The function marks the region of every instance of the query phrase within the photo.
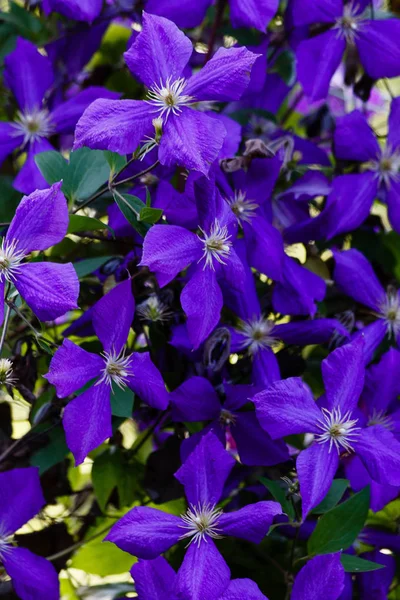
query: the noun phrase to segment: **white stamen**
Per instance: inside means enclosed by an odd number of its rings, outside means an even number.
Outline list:
[[[259,205],[250,199],[246,198],[246,192],[239,190],[235,190],[233,197],[226,199],[236,217],[239,223],[246,222],[250,223],[252,218],[255,216],[255,212],[259,206]]]
[[[229,427],[227,426],[235,425],[237,418],[237,416],[229,411],[225,409],[222,409],[220,413],[219,419],[219,423],[224,427]]]
[[[158,297],[154,295],[155,296],[151,296],[137,307],[136,312],[140,319],[149,321],[154,322],[165,322],[172,318],[173,314],[167,305],[160,301]]]
[[[260,317],[246,322],[242,322],[238,330],[245,338],[242,343],[243,349],[247,349],[250,354],[252,355],[256,354],[259,350],[273,347],[277,343],[277,339],[270,335],[274,325],[273,321],[262,316]]]
[[[185,78],[178,79],[172,82],[172,77],[169,77],[164,84],[160,79],[160,85],[155,85],[149,89],[146,102],[154,106],[155,108],[155,112],[159,112],[161,117],[165,115],[166,119],[172,113],[177,116],[182,110],[181,106],[187,106],[193,102],[193,97],[183,94],[183,92],[187,84]]]
[[[384,410],[378,411],[374,409],[368,421],[367,426],[380,425],[384,427],[389,430],[394,430],[394,425],[390,415],[387,415]]]
[[[202,256],[198,262],[205,259],[205,264],[203,268],[209,267],[214,270],[214,266],[213,259],[215,258],[220,264],[225,265],[224,259],[229,255],[231,249],[232,243],[230,240],[231,237],[228,233],[227,225],[221,226],[216,218],[210,229],[210,233],[208,235],[203,229],[199,228],[204,237],[198,236],[204,245],[204,251]]]
[[[121,389],[126,388],[126,380],[133,375],[129,367],[130,360],[130,356],[125,356],[125,348],[123,348],[118,355],[113,349],[108,353],[103,351],[102,355],[105,361],[105,366],[102,377],[97,381],[96,386],[103,382],[107,383],[111,387],[113,382]]]
[[[352,444],[359,433],[360,427],[355,426],[359,419],[350,419],[351,414],[350,410],[342,416],[340,408],[334,408],[331,412],[324,407],[322,410],[323,418],[318,421],[318,428],[322,430],[322,434],[316,434],[315,438],[318,443],[325,443],[329,442],[329,453],[334,445],[338,453],[343,449],[348,452],[354,451]]]
[[[47,109],[34,109],[29,113],[23,113],[19,112],[16,120],[13,124],[15,131],[15,136],[24,135],[24,144],[31,142],[37,141],[41,138],[48,138],[54,132],[54,127],[49,113]]]
[[[356,37],[362,26],[361,23],[364,19],[358,12],[358,6],[351,2],[343,7],[343,15],[337,19],[333,29],[337,29],[337,36],[341,38],[345,37],[345,41],[349,44],[354,44]]]
[[[24,251],[18,249],[18,240],[13,240],[9,241],[3,238],[0,250],[0,282],[6,281],[11,282],[16,279],[20,264],[26,255]]]
[[[387,291],[386,297],[380,308],[380,312],[379,316],[385,320],[388,333],[389,337],[396,337],[400,332],[400,299],[398,293],[396,289],[390,286]]]
[[[223,536],[219,535],[221,531],[218,527],[218,520],[222,514],[223,510],[217,509],[214,505],[206,503],[208,504],[200,504],[196,507],[192,505],[188,508],[186,514],[180,516],[184,524],[178,526],[188,531],[182,535],[180,539],[191,538],[189,545],[194,541],[199,548],[201,542],[203,541],[207,542],[207,536],[215,539],[219,539]]]
[[[4,358],[0,358],[0,385],[13,385],[17,380],[13,375],[13,364],[11,360]]]
[[[373,172],[374,170],[380,184],[384,184],[387,188],[391,187],[392,182],[400,182],[400,176],[399,172],[400,168],[400,149],[393,150],[389,144],[382,152],[382,154],[374,160],[367,164]]]
[[[12,541],[12,534],[11,536],[0,522],[0,560],[11,550],[13,546]]]

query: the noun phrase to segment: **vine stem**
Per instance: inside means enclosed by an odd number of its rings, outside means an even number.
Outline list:
[[[46,557],[47,560],[52,561],[56,560],[77,549],[83,545],[93,540],[107,532],[111,527],[113,525],[108,525],[107,527],[101,530],[92,536],[76,543],[52,555]]]
[[[224,10],[226,4],[226,0],[219,0],[216,8],[216,12],[210,36],[205,62],[206,64],[210,60],[212,56],[217,34],[218,31],[222,22]]]
[[[7,302],[6,314],[5,315],[2,332],[0,340],[0,356],[1,356],[3,349],[7,332],[9,324],[11,312],[11,307],[10,307]],[[10,286],[10,284],[8,284],[7,289],[5,294],[6,298],[9,292]]]

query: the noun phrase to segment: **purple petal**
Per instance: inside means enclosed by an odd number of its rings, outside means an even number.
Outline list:
[[[104,149],[123,154],[133,153],[146,136],[151,135],[154,131],[152,120],[153,116],[150,110],[149,105],[142,101],[130,100],[117,100],[97,99],[85,111],[76,126],[75,135],[74,149],[84,146],[94,149]]]
[[[108,438],[112,436],[111,418],[110,387],[104,383],[91,387],[73,400],[69,402],[65,408],[63,416],[63,423],[68,447],[74,456],[76,466],[82,463],[88,454]]]
[[[129,332],[133,319],[135,308],[135,304],[131,288],[131,280],[128,279],[113,288],[94,305],[92,321],[96,334],[100,340],[106,352],[114,351],[119,354],[127,340]]]
[[[202,244],[196,235],[182,227],[171,225],[155,225],[151,227],[144,240],[143,247],[143,253],[140,265],[147,266],[156,276],[160,286],[163,287],[168,283],[179,273],[193,262],[198,261],[202,254]]]
[[[40,138],[29,145],[28,147],[26,160],[14,180],[14,188],[25,194],[30,194],[36,190],[40,190],[48,188],[48,184],[41,173],[35,161],[35,156],[40,153],[54,150],[53,146],[44,138]]]
[[[221,405],[213,386],[208,380],[202,377],[191,377],[182,384],[170,394],[170,399],[172,410],[172,419],[175,421],[185,421],[192,422],[206,420],[213,420],[219,416],[221,409]]]
[[[56,183],[46,190],[38,190],[23,198],[18,206],[6,236],[6,240],[10,242],[14,240],[18,242],[18,249],[26,253],[33,251],[44,250],[60,242],[66,236],[69,220],[67,202],[61,190],[62,182]]]
[[[103,5],[103,0],[46,0],[48,10],[60,13],[75,21],[82,21],[91,23],[100,15]]]
[[[211,166],[219,156],[226,134],[225,127],[218,119],[184,106],[178,116],[170,115],[165,125],[159,148],[159,160],[164,166],[179,165],[200,172],[207,176]]]
[[[121,549],[140,558],[149,559],[154,559],[177,543],[185,531],[182,527],[182,520],[177,516],[149,507],[135,507],[122,517],[112,528],[105,540],[112,542]]]
[[[334,350],[327,358],[322,361],[322,374],[326,393],[327,407],[331,412],[334,408],[339,408],[342,415],[349,411],[353,411],[357,405],[364,383],[365,369],[363,355],[364,340],[361,338]]]
[[[273,383],[273,382],[281,379],[279,365],[275,353],[269,348],[258,350],[253,359],[252,382],[256,385],[262,387],[266,387]]]
[[[149,88],[155,85],[164,85],[169,77],[172,83],[181,77],[182,73],[190,58],[193,50],[192,43],[179,29],[176,24],[162,17],[143,12],[143,28],[130,48],[124,55],[125,60],[132,73],[138,77]],[[185,94],[189,93],[185,89]]]
[[[379,20],[364,21],[355,38],[355,41],[361,62],[367,74],[373,79],[377,79],[385,77],[395,77],[400,75],[400,47],[398,42],[400,35],[400,21],[397,19],[385,19]]]
[[[46,503],[42,492],[38,470],[36,467],[29,467],[10,470],[0,473],[0,523],[2,535],[6,536],[14,533],[39,512]]]
[[[315,23],[334,23],[338,17],[342,16],[343,10],[343,4],[342,0],[325,0],[321,3],[315,4],[314,0],[292,0],[291,5],[291,13],[294,25],[298,27]]]
[[[252,399],[255,405],[257,417],[261,425],[270,435],[274,439],[298,433],[318,433],[317,421],[321,418],[321,413],[314,400],[311,391],[300,378],[288,378],[288,379],[275,382],[265,390],[255,395]]]
[[[134,353],[130,355],[129,369],[134,373],[127,379],[127,384],[135,393],[139,395],[142,401],[154,408],[161,410],[165,410],[169,404],[169,399],[161,373],[153,363],[148,352],[143,353]]]
[[[213,432],[209,432],[201,439],[199,443],[180,468],[175,474],[175,477],[184,485],[187,498],[189,503],[193,506],[200,504],[216,504],[221,497],[224,485],[227,478],[235,463],[235,461],[232,457],[224,448]]]
[[[364,361],[366,365],[371,361],[376,350],[387,334],[387,327],[384,319],[378,319],[377,321],[364,327],[351,336],[352,341],[362,337],[364,341]]]
[[[211,538],[199,545],[192,543],[187,550],[185,557],[177,577],[177,587],[178,597],[183,600],[215,600],[219,599],[222,592],[227,588],[230,577],[230,571],[228,566],[216,547]]]
[[[4,319],[5,297],[5,285],[6,287],[5,281],[0,281],[0,327],[3,323]]]
[[[388,124],[389,128],[388,133],[387,144],[391,146],[391,148],[395,148],[400,145],[400,131],[399,127],[400,121],[400,98],[397,97],[392,100],[391,105]]]
[[[372,159],[375,159],[380,156],[381,151],[375,135],[369,126],[366,117],[358,109],[346,115],[336,118],[336,126],[334,134],[334,143],[335,153],[338,158],[345,160],[366,162]],[[353,142],[357,139],[357,143]]]
[[[363,573],[359,575],[360,591],[360,597],[366,599],[369,597],[384,599],[388,597],[392,583],[396,570],[396,561],[394,556],[385,554],[376,549],[374,551],[362,554],[361,557],[379,564],[384,565],[384,569]]]
[[[194,275],[186,285],[181,294],[181,304],[187,318],[186,324],[189,337],[195,351],[203,341],[209,336],[218,323],[223,305],[223,299],[221,290],[217,282],[215,273],[212,268],[207,267],[204,269],[197,269]]]
[[[166,598],[174,600],[175,596],[173,590],[175,584],[176,574],[174,570],[164,558],[161,556],[152,560],[140,560],[134,564],[130,571],[135,583],[135,590],[140,600],[165,600]]]
[[[263,32],[264,33],[269,23],[276,13],[279,5],[279,0],[231,0],[230,7],[230,15],[233,28],[246,27],[253,27]]]
[[[378,192],[378,180],[373,172],[368,172],[357,174],[351,174],[340,176],[334,179],[332,186],[332,190],[328,197],[325,210],[320,214],[324,216],[324,236],[330,239],[339,234],[350,231],[357,228],[368,216],[373,202]]]
[[[190,229],[196,229],[198,222],[198,218],[196,206],[193,198],[185,193],[180,193],[167,181],[161,180],[157,187],[156,196],[152,204],[152,206],[163,210],[169,224],[181,226]]]
[[[398,233],[400,232],[400,182],[392,178],[389,187],[386,192],[386,201],[388,208],[388,217],[391,224],[394,230]]]
[[[296,577],[291,597],[292,600],[338,600],[344,588],[345,573],[340,561],[340,553],[336,553],[313,557],[301,570]]]
[[[51,384],[55,386],[58,398],[64,398],[83,387],[90,380],[98,376],[104,367],[104,361],[100,356],[88,352],[70,341],[65,339],[54,355],[50,363],[49,372],[44,376]]]
[[[77,303],[79,292],[79,283],[76,272],[71,263],[64,264],[50,263],[27,263],[20,265],[15,283],[15,286],[28,305],[38,318],[43,321],[52,320],[63,315],[68,311],[78,308]]]
[[[13,123],[10,123],[2,121],[0,124],[0,165],[2,164],[6,157],[10,154],[17,148],[23,144],[24,140],[24,136],[18,132]]]
[[[331,30],[299,43],[296,53],[298,78],[307,96],[313,101],[325,99],[328,93],[330,82],[334,74],[340,63],[345,50],[345,40],[337,36],[336,31]]]
[[[256,215],[252,218],[250,223],[244,223],[243,228],[245,236],[247,256],[250,265],[274,280],[281,281],[284,261],[284,253],[282,236],[278,230],[269,223],[261,216]]]
[[[253,466],[270,466],[285,462],[289,457],[285,443],[282,441],[272,441],[267,433],[261,427],[257,420],[255,413],[251,412],[244,412],[236,415],[236,422],[231,428],[231,432],[235,440],[240,459],[243,464]]]
[[[323,279],[299,264],[292,258],[284,256],[284,269],[283,273],[284,277],[282,283],[278,282],[274,286],[272,298],[272,303],[275,311],[283,314],[296,315],[313,315],[316,311],[315,300],[321,301],[325,297],[326,285]]]
[[[400,485],[400,442],[396,440],[393,434],[380,425],[373,425],[362,430],[353,445],[355,452],[359,455],[372,479],[382,484],[396,486]]]
[[[66,101],[60,104],[52,111],[51,115],[52,123],[54,123],[55,131],[60,134],[73,133],[75,127],[79,119],[90,104],[99,98],[114,100],[119,98],[119,94],[108,90],[102,87],[93,86],[79,92],[73,97]]]
[[[347,337],[348,333],[346,329],[338,320],[326,318],[327,319],[317,319],[302,321],[294,321],[287,323],[276,325],[273,330],[273,335],[287,344],[304,345],[325,343],[329,341],[333,335],[338,333]]]
[[[248,85],[252,67],[259,55],[253,53],[249,51],[244,47],[239,48],[219,48],[210,61],[199,71],[189,79],[184,93],[194,97],[196,101],[222,101],[239,100]]]
[[[44,558],[36,555],[24,548],[19,548],[13,547],[11,551],[5,553],[2,557],[5,569],[12,580],[13,586],[17,596],[23,600],[59,600],[60,596],[59,583],[57,572],[52,564]]]
[[[368,260],[357,249],[351,249],[346,251],[334,253],[335,262],[334,279],[343,292],[358,302],[371,308],[375,311],[380,311],[380,307],[385,298],[385,294],[382,286],[375,274]]]
[[[15,50],[5,58],[5,64],[4,77],[6,85],[11,89],[21,110],[26,114],[33,110],[41,108],[45,94],[54,83],[54,77],[51,63],[48,58],[39,53],[39,52],[34,44],[22,38],[18,38]]]
[[[261,592],[255,582],[249,579],[237,579],[231,581],[228,587],[224,593],[220,596],[219,600],[243,600],[244,598],[247,600],[269,600]]]
[[[337,470],[339,463],[339,457],[335,447],[329,448],[329,443],[313,443],[310,447],[302,451],[298,457],[296,464],[300,486],[300,490],[302,499],[302,509],[303,519],[305,519],[308,513],[320,503],[326,495],[330,487]]]
[[[250,504],[234,512],[225,513],[219,518],[218,525],[221,528],[223,535],[231,536],[246,540],[250,542],[259,544],[267,534],[275,516],[283,513],[279,503],[275,502],[262,501],[254,504]]]
[[[190,0],[148,0],[146,7],[148,12],[153,14],[162,16],[167,18],[174,22],[179,28],[193,28],[200,24],[204,17],[208,8],[212,2],[212,0],[199,0],[194,3]]]
[[[400,371],[400,352],[396,349],[392,348],[381,357],[378,364],[373,365],[366,370],[365,385],[362,395],[362,404],[367,408],[369,416],[373,414],[374,409],[378,412],[382,411],[386,412],[391,403],[400,395],[400,381],[398,374]]]

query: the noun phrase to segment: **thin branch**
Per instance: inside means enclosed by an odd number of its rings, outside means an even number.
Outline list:
[[[112,525],[110,524],[105,528],[101,530],[92,536],[88,538],[82,540],[52,555],[46,557],[47,560],[52,561],[56,560],[72,552],[88,542],[92,541],[105,533],[110,529]],[[115,517],[116,520],[119,517]]]
[[[4,320],[2,332],[0,340],[0,356],[1,356],[3,349],[7,332],[9,324],[11,312],[11,307],[7,304],[5,319]]]

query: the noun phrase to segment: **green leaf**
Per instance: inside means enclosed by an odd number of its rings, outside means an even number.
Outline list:
[[[14,216],[17,207],[22,197],[21,193],[14,189],[12,184],[13,180],[11,177],[5,176],[0,176],[0,222],[7,223],[11,221]]]
[[[50,355],[52,356],[54,353],[53,349],[52,348],[45,339],[38,337],[37,336],[36,341],[37,345],[45,352]]]
[[[64,177],[63,190],[67,197],[73,201],[82,201],[87,199],[94,193],[108,180],[110,169],[109,165],[102,151],[98,150],[92,150],[88,148],[81,148],[71,153],[69,165],[66,173]]]
[[[47,151],[36,155],[34,158],[35,162],[44,178],[49,184],[53,184],[62,180],[65,178],[68,168],[68,163],[62,155],[56,151]]]
[[[81,279],[87,275],[91,274],[94,271],[98,269],[107,262],[114,257],[112,256],[105,256],[101,257],[97,257],[85,259],[73,264],[74,267],[79,279]]]
[[[146,223],[153,224],[160,220],[161,216],[162,218],[163,211],[162,209],[150,208],[146,206],[146,207],[141,210],[140,213],[140,221]]]
[[[145,236],[150,227],[149,225],[140,221],[140,214],[145,205],[138,197],[128,194],[122,194],[115,191],[114,194],[114,199],[124,216],[132,226],[141,236]]]
[[[292,503],[286,496],[286,490],[281,484],[280,480],[270,480],[264,477],[260,477],[260,481],[270,492],[277,502],[279,502],[282,508],[283,512],[287,514],[289,518],[293,521],[295,518],[295,513],[294,508]]]
[[[354,541],[361,530],[366,520],[369,508],[370,496],[370,488],[367,486],[348,500],[332,509],[323,515],[319,520],[316,527],[308,541],[308,554],[312,555],[332,553],[347,549]]]
[[[111,401],[112,415],[120,417],[130,418],[132,415],[134,400],[134,393],[129,388],[121,389],[117,385],[113,384],[112,388]]]
[[[31,457],[30,464],[39,468],[39,474],[41,475],[49,469],[63,460],[67,455],[69,451],[65,439],[64,429],[60,426],[48,432],[49,441],[45,446],[34,453]]]
[[[109,164],[110,170],[110,179],[123,168],[127,162],[126,157],[119,154],[115,152],[107,151],[103,151],[105,158]]]
[[[296,78],[295,58],[294,53],[290,50],[286,50],[281,52],[275,61],[272,71],[278,73],[283,80],[288,86],[292,86],[295,82]]]
[[[313,514],[321,514],[325,513],[331,509],[338,504],[342,497],[349,484],[349,481],[345,479],[337,479],[332,482],[331,487],[325,497],[318,506],[314,508],[311,512]]]
[[[340,559],[345,571],[352,573],[373,571],[385,568],[385,566],[353,555],[346,554],[342,554]]]
[[[102,511],[104,511],[110,496],[113,490],[117,485],[118,477],[117,475],[120,465],[119,461],[120,455],[107,450],[95,458],[92,468],[92,478],[93,488],[99,505]]]
[[[151,207],[151,195],[149,190],[147,186],[146,189],[146,205],[147,207]]]
[[[109,229],[107,225],[101,221],[97,219],[91,217],[83,216],[72,214],[69,219],[69,224],[67,233],[73,233],[87,231],[92,231],[102,229]]]

